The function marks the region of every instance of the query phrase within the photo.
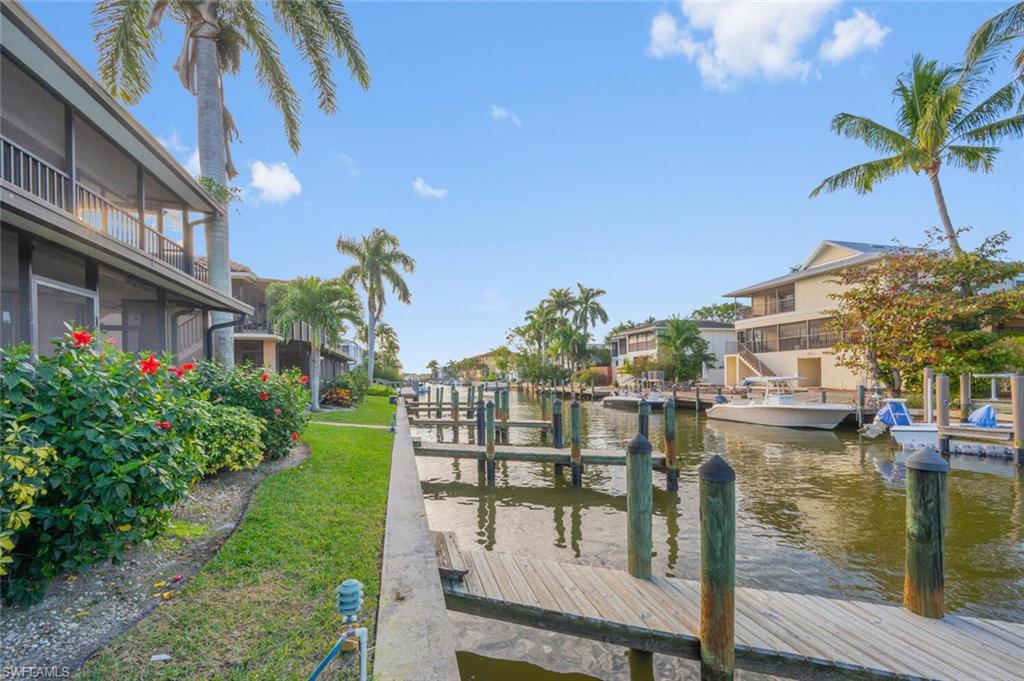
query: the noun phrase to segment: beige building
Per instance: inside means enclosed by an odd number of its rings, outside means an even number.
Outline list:
[[[898,250],[895,246],[828,240],[820,243],[803,264],[788,274],[725,294],[729,298],[749,298],[750,306],[745,318],[736,323],[737,338],[725,356],[725,384],[734,387],[750,376],[800,376],[800,386],[853,390],[862,379],[851,370],[837,365],[831,349],[836,339],[826,328],[830,310],[836,306],[830,295],[842,289],[834,280],[837,271],[873,261]]]

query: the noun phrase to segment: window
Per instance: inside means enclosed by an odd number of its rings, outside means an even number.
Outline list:
[[[158,299],[155,289],[114,270],[101,268],[99,273],[100,329],[105,335],[113,338],[118,347],[129,352],[151,351],[162,352],[167,349],[166,336],[166,314],[164,305]]]
[[[67,332],[67,327],[82,326],[92,328],[96,326],[97,308],[97,297],[95,292],[73,286],[39,276],[33,276],[33,293],[36,321],[33,346],[39,355],[50,355],[53,349],[50,339],[63,337]]]

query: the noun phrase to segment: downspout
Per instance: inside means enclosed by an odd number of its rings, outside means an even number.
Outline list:
[[[204,355],[207,360],[212,360],[212,351],[213,333],[218,329],[241,325],[245,320],[248,315],[244,313],[239,313],[235,319],[210,325],[206,330],[204,349]]]

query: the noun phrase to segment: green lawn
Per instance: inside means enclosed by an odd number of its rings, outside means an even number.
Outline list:
[[[113,641],[85,666],[80,677],[91,679],[301,679],[307,677],[337,639],[341,626],[335,607],[335,587],[346,578],[357,578],[365,585],[366,599],[363,614],[369,617],[372,644],[372,614],[377,601],[392,438],[387,431],[310,425],[302,437],[312,448],[311,458],[300,466],[275,474],[258,486],[252,505],[241,526],[211,561],[171,601],[161,605],[134,628]],[[355,654],[344,654],[345,671],[326,678],[357,678],[352,664]],[[161,653],[172,655],[171,662],[150,662],[150,656]]]
[[[355,411],[337,411],[319,412],[312,415],[313,422],[351,423],[358,424],[373,424],[386,425],[390,424],[392,415],[395,410],[395,406],[389,403],[389,398],[385,397],[367,396]]]

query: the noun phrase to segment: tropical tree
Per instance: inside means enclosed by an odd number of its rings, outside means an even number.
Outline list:
[[[296,325],[304,322],[310,329],[310,365],[311,411],[319,411],[320,371],[322,342],[332,345],[338,342],[346,330],[345,321],[357,325],[361,323],[362,307],[358,297],[350,286],[339,279],[322,280],[317,277],[301,277],[290,281],[271,284],[267,289],[268,317],[275,332],[286,338],[290,338]]]
[[[939,177],[941,168],[945,165],[962,168],[971,172],[992,170],[1000,148],[994,145],[999,139],[1020,137],[1024,132],[1024,114],[1005,115],[1014,108],[1018,86],[1016,82],[1003,86],[977,104],[973,101],[986,82],[977,72],[954,66],[943,66],[916,54],[910,71],[899,76],[892,95],[898,106],[896,128],[890,128],[869,118],[842,112],[833,118],[831,128],[839,135],[860,140],[883,157],[853,166],[827,178],[811,192],[811,197],[845,188],[852,188],[859,194],[869,193],[877,183],[908,171],[918,174],[923,172],[930,181],[947,243],[954,254],[963,253],[946,203]]]
[[[707,341],[701,336],[699,328],[695,322],[677,317],[672,317],[667,322],[666,326],[658,331],[657,337],[659,359],[668,377],[674,380],[696,380],[702,376],[704,367],[709,366],[714,367],[717,361],[715,355],[711,353]]]
[[[382,354],[397,357],[400,350],[400,346],[397,334],[391,325],[385,321],[381,321],[377,326],[376,335],[377,346]],[[359,341],[367,345],[368,341],[368,326],[365,324],[360,324],[359,335]]]
[[[225,205],[230,195],[227,183],[237,174],[230,157],[230,143],[239,135],[225,103],[224,75],[240,73],[243,53],[252,54],[257,79],[281,115],[289,144],[296,153],[300,147],[300,97],[291,82],[267,21],[255,0],[219,2],[212,0],[99,0],[93,11],[93,25],[98,53],[100,77],[113,96],[134,106],[149,90],[161,20],[167,15],[185,26],[184,46],[174,67],[183,86],[197,101],[197,142],[202,183]],[[364,90],[370,86],[370,73],[342,0],[326,0],[318,2],[273,2],[273,16],[311,68],[313,84],[320,110],[331,115],[337,110],[337,94],[332,71],[332,56],[346,58],[348,70]],[[223,210],[204,223],[210,285],[231,296],[228,212]],[[234,363],[231,326],[214,331],[214,357],[228,367]],[[230,314],[218,311],[212,314],[214,323],[230,320]]]
[[[440,363],[436,359],[432,359],[426,364],[427,368],[430,372],[432,379],[436,380],[438,377],[438,371],[440,367]]]
[[[689,315],[692,320],[715,321],[729,323],[734,322],[740,318],[740,314],[744,306],[740,303],[736,302],[726,303],[713,304],[697,308]]]
[[[549,291],[548,297],[544,300],[542,304],[563,319],[567,319],[574,309],[576,304],[576,299],[570,288],[554,288]]]
[[[574,298],[573,319],[575,324],[579,326],[584,335],[588,334],[589,327],[595,325],[599,322],[607,324],[608,314],[597,299],[607,294],[605,290],[598,288],[585,287],[581,283],[577,283],[578,291]]]
[[[969,41],[965,56],[965,68],[972,69],[978,66],[987,66],[1012,49],[1014,43],[1018,43],[1020,48],[1012,58],[1012,66],[1016,70],[1018,79],[1024,79],[1024,2],[1017,2],[980,25]]]
[[[411,294],[401,272],[412,273],[415,269],[415,260],[400,249],[399,238],[381,228],[376,228],[369,234],[357,239],[338,236],[337,245],[338,252],[353,258],[356,262],[348,267],[340,277],[351,286],[360,285],[367,297],[367,347],[368,363],[367,368],[369,380],[373,382],[375,353],[376,330],[386,303],[386,289],[388,285],[399,301],[405,304],[411,304]]]

